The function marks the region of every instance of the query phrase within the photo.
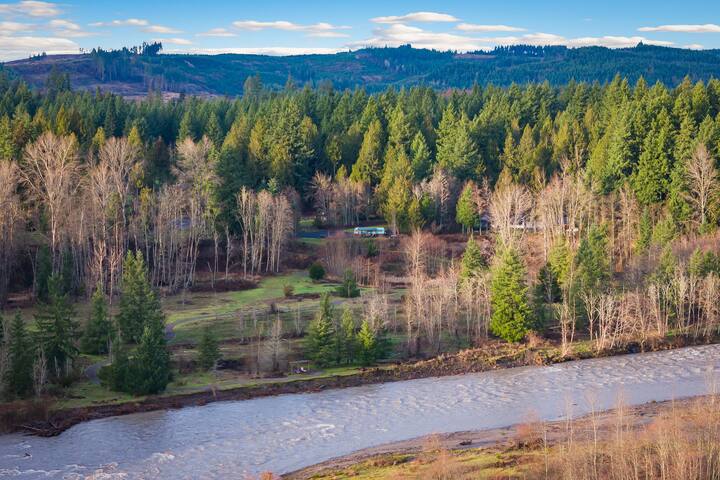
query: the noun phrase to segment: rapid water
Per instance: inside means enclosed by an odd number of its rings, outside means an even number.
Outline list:
[[[97,420],[77,425],[57,437],[43,438],[18,435],[0,436],[0,477],[20,478],[105,479],[210,479],[243,478],[244,474],[263,471],[286,472],[369,447],[429,434],[500,427],[524,421],[531,414],[534,418],[552,420],[564,417],[568,411],[574,416],[614,406],[619,394],[628,405],[706,394],[710,378],[720,373],[720,344],[660,352],[580,361],[544,367],[525,367],[451,377],[433,378],[359,387],[308,394],[296,394],[242,401],[222,402],[179,410],[151,412]]]

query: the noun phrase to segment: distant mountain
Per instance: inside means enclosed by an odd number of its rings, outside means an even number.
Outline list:
[[[52,70],[68,74],[74,88],[107,90],[127,96],[143,95],[152,89],[176,94],[217,95],[237,95],[242,93],[244,83],[248,76],[259,74],[265,87],[282,88],[290,75],[298,86],[331,81],[334,87],[341,89],[361,86],[370,91],[380,90],[392,85],[398,87],[423,84],[439,88],[469,88],[473,83],[503,85],[517,83],[549,81],[554,84],[563,84],[572,80],[608,82],[616,73],[633,81],[642,76],[650,83],[660,81],[672,87],[688,75],[694,80],[720,77],[720,50],[704,50],[700,51],[652,46],[641,44],[633,48],[611,49],[600,47],[568,48],[560,46],[546,47],[521,46],[499,47],[492,51],[460,54],[402,47],[365,49],[328,55],[274,56],[230,54],[214,55],[140,53],[137,49],[112,51],[103,51],[74,55],[41,56],[7,63],[3,66],[35,86],[42,86]]]

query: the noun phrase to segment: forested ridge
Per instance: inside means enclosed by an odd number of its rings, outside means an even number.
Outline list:
[[[414,49],[408,45],[395,48],[370,48],[338,53],[278,57],[274,56],[230,54],[214,55],[182,54],[157,54],[163,46],[153,43],[139,47],[110,50],[95,49],[80,55],[37,56],[7,63],[6,68],[33,85],[41,87],[53,69],[69,75],[74,87],[92,90],[96,88],[126,95],[144,95],[151,91],[212,95],[238,95],[243,93],[243,82],[249,75],[260,74],[267,88],[281,90],[290,75],[299,86],[317,86],[330,81],[337,89],[365,88],[370,92],[381,91],[390,86],[398,88],[425,84],[437,89],[471,88],[473,84],[507,86],[511,84],[549,81],[556,86],[576,81],[607,83],[618,73],[633,84],[642,76],[650,84],[660,81],[669,86],[676,86],[688,75],[693,80],[707,80],[720,77],[720,53],[716,50],[697,51],[640,44],[634,48],[612,49],[601,47],[568,48],[563,46],[542,47],[523,45],[498,47],[490,51],[461,53]]]
[[[676,242],[713,234],[719,221],[717,157],[720,152],[720,81],[683,81],[675,88],[617,77],[607,84],[574,82],[555,87],[548,82],[503,87],[474,85],[471,89],[440,92],[428,86],[378,92],[295,86],[291,78],[281,91],[265,88],[259,74],[245,78],[242,97],[209,99],[190,97],[167,100],[156,94],[135,102],[109,93],[73,91],[67,76],[55,71],[41,92],[14,78],[0,77],[0,302],[12,291],[28,290],[42,303],[36,326],[40,333],[40,370],[60,379],[65,365],[77,355],[74,315],[68,299],[95,296],[95,333],[87,340],[97,354],[116,341],[112,386],[137,393],[160,392],[169,381],[169,359],[164,349],[163,320],[156,292],[184,292],[194,285],[202,244],[214,252],[206,267],[216,279],[233,273],[251,276],[281,271],[301,215],[312,215],[316,226],[336,227],[383,219],[393,233],[401,233],[408,287],[403,297],[407,352],[441,352],[444,335],[486,338],[490,333],[509,342],[519,342],[532,331],[555,331],[566,349],[582,326],[600,351],[630,337],[644,344],[652,334],[662,337],[673,331],[711,340],[717,333],[720,315],[714,302],[719,288],[720,261],[715,247],[680,253]],[[325,296],[319,316],[308,328],[308,352],[318,365],[338,362],[339,327],[333,326],[332,307]],[[342,275],[339,296],[359,296],[358,284],[383,283],[340,255],[340,246],[328,249],[322,262]],[[471,234],[460,265],[449,263],[443,241],[433,234],[475,230],[492,225],[494,257],[481,249]],[[16,353],[28,371],[18,373],[24,393],[31,387],[22,320],[8,326]],[[117,324],[122,341],[139,344],[130,360],[110,329],[103,301],[119,301]],[[372,346],[383,322],[355,333],[349,313],[347,337]],[[543,269],[527,274],[528,231],[544,261]],[[118,376],[120,365],[142,382]],[[369,347],[362,362],[372,363],[377,352]],[[367,245],[364,258],[376,256]]]

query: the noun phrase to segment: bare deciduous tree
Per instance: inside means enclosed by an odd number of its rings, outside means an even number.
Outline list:
[[[498,185],[492,197],[490,205],[490,209],[493,227],[497,233],[498,238],[503,245],[511,245],[517,238],[517,232],[522,232],[532,221],[530,215],[533,204],[533,198],[529,191],[523,186],[511,183],[504,185]]]
[[[77,143],[72,136],[63,137],[57,136],[51,132],[45,132],[37,140],[26,147],[24,157],[25,162],[21,174],[30,192],[36,201],[38,207],[44,208],[47,212],[51,251],[53,260],[53,268],[58,270],[60,247],[68,233],[64,228],[68,223],[69,217],[68,213],[72,208],[72,200],[79,187],[78,177],[80,168],[77,157]]]
[[[694,207],[696,213],[697,221],[700,225],[705,225],[708,219],[708,213],[715,202],[717,198],[717,193],[720,186],[718,180],[718,174],[714,161],[707,148],[704,144],[700,144],[696,149],[686,165],[686,173],[690,188],[689,188],[687,197]]]
[[[0,306],[5,302],[12,269],[17,258],[16,253],[18,245],[18,235],[24,213],[21,207],[18,189],[20,182],[20,174],[16,164],[9,161],[0,161]]]

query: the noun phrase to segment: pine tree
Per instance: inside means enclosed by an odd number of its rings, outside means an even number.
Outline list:
[[[123,274],[117,319],[118,326],[123,342],[138,342],[144,330],[145,325],[153,322],[162,321],[162,314],[159,301],[148,280],[147,273],[142,253],[138,251],[134,254],[128,251],[123,266]]]
[[[607,243],[607,234],[605,229],[594,224],[589,230],[585,238],[583,238],[579,246],[575,257],[576,267],[575,282],[574,289],[576,294],[583,292],[592,291],[597,292],[606,290],[609,286],[608,284],[611,277],[611,268],[609,260],[609,255]]]
[[[40,305],[38,312],[35,316],[38,344],[45,354],[49,371],[57,378],[62,378],[66,372],[72,365],[79,352],[76,343],[77,326],[74,317],[75,313],[67,295],[61,292],[62,279],[53,275],[49,282],[49,301]]]
[[[497,258],[492,270],[491,293],[491,300],[492,312],[490,324],[490,329],[493,334],[509,342],[517,342],[523,339],[527,333],[534,325],[534,321],[527,297],[528,288],[525,282],[526,271],[524,263],[517,252],[510,248],[504,248]]]
[[[91,299],[91,312],[83,335],[81,339],[81,349],[84,353],[93,354],[104,354],[108,353],[112,338],[112,327],[109,315],[107,301],[99,284]]]
[[[136,395],[146,395],[160,393],[165,390],[171,379],[170,360],[170,355],[166,344],[164,322],[162,314],[150,317],[146,323],[137,349],[131,360],[132,383],[131,392]]]
[[[334,338],[335,334],[333,324],[333,308],[328,294],[324,294],[321,299],[320,304],[320,308],[315,317],[308,326],[307,335],[305,341],[305,350],[308,357],[319,367],[325,367],[331,364],[335,357]]]
[[[360,296],[360,290],[357,284],[354,273],[350,269],[346,269],[344,273],[343,278],[341,285],[337,289],[337,295],[346,298],[352,298]]]
[[[633,178],[633,185],[637,198],[641,203],[646,205],[662,201],[665,197],[669,188],[669,181],[672,164],[671,153],[673,148],[672,129],[671,121],[667,112],[663,111],[654,122],[651,129],[645,140],[636,173]]]
[[[383,137],[384,135],[382,125],[379,120],[373,120],[364,135],[362,143],[357,160],[353,165],[350,177],[352,181],[360,181],[365,182],[371,185],[375,185],[379,180],[382,169],[383,147]]]
[[[379,350],[378,340],[376,334],[370,326],[367,320],[363,320],[361,327],[357,335],[358,349],[358,357],[362,366],[371,366],[377,361]]]
[[[357,355],[357,341],[355,331],[355,321],[353,317],[352,311],[349,307],[345,307],[341,316],[340,323],[336,330],[335,340],[338,363],[349,364],[353,363],[356,359]]]
[[[217,115],[214,111],[209,117],[204,131],[205,135],[211,140],[215,148],[219,150],[223,144],[224,135]]]
[[[551,247],[548,253],[548,264],[553,276],[561,287],[567,288],[571,269],[573,261],[573,254],[565,240],[560,240]]]
[[[204,370],[209,370],[215,367],[218,361],[221,357],[221,355],[218,344],[217,339],[212,331],[208,326],[203,330],[203,335],[198,346],[198,365]]]
[[[196,138],[194,124],[194,120],[192,114],[191,107],[188,107],[185,111],[181,120],[178,133],[177,139],[177,143],[180,143],[183,139],[189,138],[194,141]]]
[[[487,263],[480,247],[475,240],[473,235],[471,235],[468,240],[466,246],[461,262],[461,267],[460,276],[461,280],[469,279],[478,274],[487,267]]]
[[[464,113],[458,118],[453,106],[448,106],[444,113],[438,129],[437,148],[437,161],[439,166],[447,170],[455,176],[461,179],[467,179],[474,175],[479,175],[483,173],[478,161],[479,157],[477,147],[470,133],[470,122]]]
[[[424,136],[419,130],[413,139],[411,146],[412,160],[413,179],[418,183],[428,177],[431,173],[431,153]]]
[[[473,198],[475,187],[473,183],[467,181],[457,201],[456,210],[456,220],[463,228],[463,232],[472,231],[475,227],[479,226],[480,218],[478,210]]]
[[[33,386],[33,351],[31,342],[26,330],[24,322],[18,311],[10,325],[7,342],[8,348],[8,363],[3,380],[5,395],[9,397],[23,397],[28,395],[32,392]]]

